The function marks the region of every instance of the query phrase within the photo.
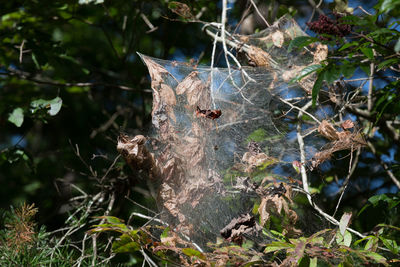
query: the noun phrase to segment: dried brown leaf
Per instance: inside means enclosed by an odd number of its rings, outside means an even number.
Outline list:
[[[251,152],[246,152],[243,156],[241,160],[247,164],[246,172],[250,172],[254,170],[254,168],[255,168],[264,164],[273,164],[277,162],[278,162],[278,160],[272,157],[267,156],[265,153],[259,153],[255,155]]]
[[[152,88],[153,86],[153,85],[158,86],[163,80],[162,74],[169,74],[169,73],[165,68],[160,65],[156,63],[148,57],[147,56],[143,56],[142,58],[148,68],[152,82]]]
[[[173,1],[169,3],[169,9],[173,12],[182,17],[186,19],[193,19],[194,17],[189,7],[185,4],[180,2],[174,1]]]
[[[260,206],[259,204],[258,212],[260,215],[260,222],[261,226],[264,226],[265,224],[269,219],[270,215],[266,208],[267,207],[268,199],[264,198],[261,201]]]
[[[176,90],[177,95],[179,95],[183,94],[187,91],[192,90],[194,90],[190,88],[196,88],[200,86],[201,81],[198,77],[198,73],[197,71],[193,71],[187,76],[177,85]]]
[[[327,120],[323,120],[319,126],[317,131],[325,137],[331,140],[337,140],[339,139],[339,135],[337,131],[333,126],[333,125],[328,122]]]
[[[328,54],[328,46],[323,44],[318,44],[315,52],[314,53],[314,61],[313,59],[314,64],[319,63],[327,58]]]
[[[153,154],[148,151],[145,146],[146,139],[144,136],[140,135],[131,138],[127,135],[121,134],[118,139],[117,148],[118,152],[123,156],[127,163],[134,171],[143,170],[148,171],[150,179],[160,179],[160,170],[157,164]]]
[[[179,209],[177,206],[177,201],[175,192],[173,188],[166,183],[163,183],[161,186],[159,194],[159,196],[162,200],[163,205],[172,215],[177,217],[180,213]]]
[[[349,129],[354,128],[354,124],[353,121],[352,121],[349,119],[345,121],[341,124],[341,127],[344,129]]]
[[[278,30],[274,32],[271,36],[273,43],[275,46],[281,48],[284,42],[284,36],[282,32]]]
[[[262,67],[267,67],[267,68],[271,66],[270,61],[271,63],[271,56],[266,52],[260,48],[254,46],[250,46],[248,50],[247,51],[248,56],[253,63],[257,66]]]
[[[172,88],[166,84],[165,83],[161,83],[160,88],[160,96],[161,98],[167,105],[172,106],[176,105],[176,97],[174,92]]]

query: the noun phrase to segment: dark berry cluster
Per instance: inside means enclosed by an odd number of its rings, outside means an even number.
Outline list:
[[[343,37],[347,35],[351,32],[351,27],[350,25],[341,23],[340,20],[341,16],[337,14],[335,14],[336,19],[332,19],[324,15],[320,15],[317,21],[307,23],[307,26],[309,26],[311,30],[317,33],[322,34],[327,34],[332,35],[338,37]],[[330,38],[329,38],[321,36],[319,38],[322,40],[330,40]]]

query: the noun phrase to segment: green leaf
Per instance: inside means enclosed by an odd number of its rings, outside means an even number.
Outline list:
[[[184,254],[190,257],[194,256],[199,258],[203,260],[205,260],[206,259],[204,254],[197,250],[190,248],[183,248],[182,251]]]
[[[368,207],[372,205],[370,204],[366,204],[366,206],[365,204],[359,212],[358,212],[357,216],[360,216],[361,213],[365,211],[364,210],[368,208]]]
[[[354,41],[352,42],[346,43],[339,49],[337,50],[340,51],[341,51],[353,46],[358,46],[359,44],[358,42]]]
[[[116,217],[112,216],[104,216],[104,217],[107,221],[108,223],[115,224],[122,224],[123,222],[122,220]]]
[[[335,81],[339,79],[341,75],[341,68],[335,64],[330,64],[329,66],[325,68],[324,77],[325,81],[329,84],[331,84]]]
[[[41,69],[40,65],[35,54],[35,53],[32,52],[31,59],[32,57],[32,60],[34,63],[37,69]]]
[[[11,114],[9,114],[8,121],[12,123],[18,127],[21,127],[22,123],[23,125],[24,118],[23,109],[21,108],[15,108]]]
[[[379,239],[382,241],[386,248],[388,248],[392,253],[397,255],[399,253],[400,249],[400,248],[395,240],[387,239],[381,236],[379,236]]]
[[[368,240],[364,248],[366,250],[376,250],[376,247],[377,249],[379,239],[377,237],[373,236],[371,236]]]
[[[349,78],[353,76],[356,68],[357,67],[350,63],[346,63],[340,66],[340,71],[343,75],[345,78]]]
[[[288,52],[290,52],[292,51],[294,47],[299,48],[301,48],[310,44],[318,41],[318,38],[307,36],[301,36],[294,38],[290,43],[288,47]]]
[[[271,243],[266,245],[266,248],[264,249],[264,253],[268,253],[281,250],[283,249],[294,248],[295,246],[295,245],[285,242],[273,242]]]
[[[384,61],[379,64],[378,63],[378,68],[379,70],[385,68],[387,66],[392,65],[398,62],[398,59],[394,58],[390,59]]]
[[[136,251],[140,250],[141,247],[140,244],[132,240],[132,238],[128,235],[126,234],[122,234],[117,240],[113,242],[112,247],[113,252],[118,253],[132,253]]]
[[[317,261],[318,263],[318,258],[316,257],[312,258],[310,258],[310,262],[309,267],[317,267],[318,266]]]
[[[336,241],[338,245],[343,245],[347,247],[350,247],[352,239],[352,236],[350,232],[346,230],[343,235],[339,232],[337,232],[336,237]]]
[[[400,50],[400,38],[399,38],[394,48],[394,49],[397,54]]]
[[[365,64],[361,64],[359,67],[365,72],[367,76],[370,76],[370,65],[368,64],[369,65]]]
[[[320,89],[321,89],[325,74],[325,69],[318,74],[318,75],[317,79],[314,84],[312,91],[312,103],[313,107],[315,107],[318,94],[319,94]]]
[[[252,141],[257,142],[265,141],[264,140],[267,136],[267,132],[263,129],[261,128],[254,131],[247,137],[246,141],[248,142]]]
[[[379,200],[380,201],[386,202],[389,206],[389,209],[391,209],[395,207],[400,204],[400,200],[397,196],[389,197],[385,194],[380,194],[382,195],[375,195],[368,199],[369,202],[373,204],[374,208],[375,207],[379,204]]]
[[[388,13],[392,10],[396,8],[396,6],[399,6],[400,4],[400,2],[397,0],[384,0],[382,3],[380,10],[380,11],[384,13]]]
[[[386,258],[379,254],[371,251],[365,251],[363,254],[368,257],[379,263],[387,265],[387,261]]]
[[[371,60],[375,59],[374,58],[373,52],[372,48],[366,47],[361,47],[360,49],[364,54],[366,56]]]
[[[320,64],[316,64],[308,66],[301,70],[300,74],[291,80],[290,83],[293,83],[298,81],[316,71],[322,68],[323,66]]]
[[[170,228],[168,227],[166,227],[160,236],[161,239],[164,238],[168,237],[168,232],[169,234]]]
[[[35,100],[31,102],[31,111],[32,113],[36,113],[39,110],[43,109],[47,109],[47,113],[51,116],[55,116],[60,110],[62,106],[62,100],[60,97],[56,97],[56,98],[50,100],[40,99]]]

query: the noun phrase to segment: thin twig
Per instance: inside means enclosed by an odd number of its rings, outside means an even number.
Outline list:
[[[23,55],[24,51],[23,48],[25,43],[25,39],[24,39],[21,44],[19,48],[20,49],[19,53],[20,51],[19,56],[19,62],[22,63]]]
[[[281,101],[286,104],[290,106],[295,109],[296,109],[312,118],[315,121],[319,124],[321,124],[321,122],[314,116],[305,110],[299,107],[294,105],[291,103],[280,97],[279,96],[280,101]]]
[[[50,85],[54,86],[69,87],[74,87],[72,86],[81,87],[93,87],[100,86],[104,87],[117,88],[122,90],[131,91],[136,91],[141,92],[150,93],[153,91],[149,89],[139,89],[127,86],[106,83],[96,82],[84,82],[70,83],[66,83],[56,82],[52,80],[45,80],[31,77],[34,75],[28,73],[10,69],[7,70],[10,72],[1,72],[0,75],[6,75],[15,77],[15,76],[21,79],[31,81],[38,84]]]
[[[270,25],[264,17],[259,10],[257,6],[254,2],[253,0],[250,0],[251,3],[259,16],[267,26],[268,27],[270,27]]]
[[[369,83],[367,99],[368,99],[368,111],[371,112],[373,104],[372,100],[373,86],[373,78],[375,71],[375,63],[372,61],[371,60],[370,67]],[[373,53],[375,56],[375,51],[373,48]]]
[[[306,159],[305,155],[304,142],[303,138],[301,134],[301,117],[303,114],[303,112],[299,110],[298,116],[299,122],[298,120],[297,129],[297,138],[299,145],[301,161],[300,171],[301,173],[303,188],[305,192],[307,192],[306,196],[311,206],[322,216],[328,221],[337,226],[340,224],[337,220],[328,214],[324,212],[321,208],[316,205],[312,199],[311,195],[309,192],[308,179],[305,167]],[[353,229],[349,228],[347,228],[347,230],[353,233],[362,238],[366,236]],[[302,110],[306,110],[312,105],[312,101],[309,101],[306,105],[302,107]]]
[[[148,27],[151,29],[145,33],[150,33],[158,29],[158,27],[155,27],[150,21],[145,14],[141,13],[140,16]]]
[[[346,190],[349,183],[350,178],[354,172],[358,163],[359,157],[361,150],[361,148],[358,148],[356,152],[356,157],[355,155],[354,163],[352,163],[353,161],[353,147],[351,150],[349,165],[349,170],[344,182],[343,186],[339,189],[340,195],[339,199],[336,206],[335,210],[332,216],[333,217],[335,217],[335,215],[338,209],[343,196]]]

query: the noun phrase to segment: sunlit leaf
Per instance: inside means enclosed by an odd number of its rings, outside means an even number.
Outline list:
[[[387,239],[381,236],[379,236],[379,239],[382,241],[386,248],[387,248],[394,254],[398,254],[400,250],[400,247],[398,246],[396,241],[391,239]]]
[[[31,102],[31,111],[32,113],[36,113],[37,111],[42,109],[46,109],[48,114],[51,116],[55,116],[60,110],[62,106],[62,100],[60,97],[56,97],[56,98],[50,100],[40,99],[35,100]]]
[[[122,234],[117,240],[113,242],[112,247],[113,252],[118,253],[132,253],[136,251],[140,250],[140,244],[132,240],[132,239],[129,235],[125,234]]]
[[[374,57],[372,48],[367,47],[363,47],[359,49],[365,54],[363,55],[367,56],[371,61]]]
[[[205,255],[199,251],[191,248],[183,248],[182,251],[184,254],[190,257],[194,256],[204,260],[205,259]]]
[[[344,213],[341,218],[340,221],[339,227],[340,231],[340,232],[343,236],[347,228],[350,223],[350,218],[351,220],[352,214],[350,213]]]
[[[23,109],[21,108],[15,108],[11,114],[9,114],[8,121],[12,123],[18,127],[21,127],[22,123],[23,125],[24,118]]]
[[[95,4],[99,4],[104,3],[104,0],[79,0],[79,4],[83,5],[86,4],[91,4],[91,3]]]
[[[293,248],[295,247],[295,245],[285,242],[271,242],[270,244],[266,244],[266,248],[264,249],[264,253],[268,253],[284,249]]]
[[[382,3],[381,8],[381,12],[386,13],[387,13],[394,9],[398,6],[400,6],[400,2],[397,0],[384,0]]]
[[[300,80],[306,76],[310,75],[311,73],[315,72],[323,67],[321,64],[315,64],[308,66],[301,70],[300,74],[291,80],[290,83],[296,82]]]
[[[394,48],[394,49],[397,54],[400,50],[400,38],[399,38]]]
[[[310,258],[310,262],[309,267],[317,267],[318,266],[317,262],[318,264],[318,258],[316,257],[312,258]]]

